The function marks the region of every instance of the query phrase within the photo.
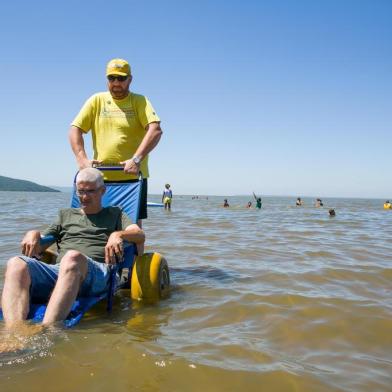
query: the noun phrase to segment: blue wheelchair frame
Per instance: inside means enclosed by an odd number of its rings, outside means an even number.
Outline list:
[[[75,301],[68,316],[64,322],[65,327],[70,328],[76,325],[90,308],[105,298],[107,298],[107,310],[111,312],[113,301],[113,297],[116,291],[122,288],[126,288],[130,284],[132,269],[137,252],[135,244],[127,243],[124,247],[124,255],[123,260],[115,265],[111,266],[109,290],[97,296],[89,297],[78,297]],[[137,223],[141,197],[141,190],[143,179],[141,175],[139,179],[133,182],[119,183],[121,182],[105,182],[106,190],[102,198],[102,207],[119,206],[130,218],[133,223]],[[28,316],[33,322],[42,322],[47,306],[46,304],[35,304],[31,303]],[[79,199],[76,194],[75,176],[72,196],[71,201],[71,207],[76,208],[80,207]],[[128,268],[128,280],[118,285],[116,275],[121,273],[124,268]],[[41,237],[41,245],[49,245],[55,243],[55,238],[52,236]],[[123,167],[114,167],[102,166],[97,168],[102,171],[123,170]],[[0,319],[2,319],[2,313],[0,309]]]

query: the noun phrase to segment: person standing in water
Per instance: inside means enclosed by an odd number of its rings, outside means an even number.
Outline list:
[[[166,184],[162,196],[162,203],[164,203],[164,208],[170,210],[171,210],[172,192],[172,191],[170,188],[170,184]]]

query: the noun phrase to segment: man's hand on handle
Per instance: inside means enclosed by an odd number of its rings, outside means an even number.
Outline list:
[[[132,158],[125,161],[120,162],[120,164],[124,166],[124,172],[128,174],[136,175],[136,177],[139,173],[140,169],[140,164],[135,163],[134,159]]]
[[[95,160],[96,159],[90,160],[86,158],[87,159],[78,160],[79,171],[80,170],[87,168],[98,166],[103,163],[101,162],[103,161]]]

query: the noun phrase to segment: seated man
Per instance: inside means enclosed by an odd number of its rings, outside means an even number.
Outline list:
[[[87,168],[80,171],[76,178],[76,189],[80,202],[81,208],[69,208],[60,210],[57,221],[46,229],[42,235],[53,235],[59,243],[59,254],[57,260],[59,264],[49,265],[35,259],[44,249],[40,244],[40,231],[28,231],[21,243],[23,256],[13,257],[8,261],[2,297],[2,310],[7,327],[17,324],[28,317],[30,301],[40,303],[49,300],[43,322],[46,325],[63,320],[67,317],[77,296],[92,296],[100,294],[108,290],[110,273],[110,264],[115,264],[117,259],[121,259],[123,251],[123,240],[132,242],[140,247],[144,246],[145,234],[137,225],[132,223],[126,214],[118,207],[102,207],[101,201],[105,188],[101,172],[94,168]]]

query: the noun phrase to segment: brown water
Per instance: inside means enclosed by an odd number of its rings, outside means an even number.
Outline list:
[[[392,391],[392,211],[382,210],[383,200],[341,199],[324,199],[325,208],[311,208],[311,200],[305,198],[306,207],[294,208],[295,198],[265,198],[262,211],[245,209],[248,198],[230,197],[231,209],[220,208],[223,197],[193,200],[189,197],[176,197],[171,214],[160,208],[151,208],[144,227],[148,236],[147,250],[161,252],[169,262],[173,287],[172,297],[153,306],[132,303],[126,294],[117,297],[114,313],[108,315],[101,305],[72,330],[55,330],[28,338],[26,350],[0,356],[0,391],[109,391]],[[57,209],[68,204],[69,194],[1,193],[0,228],[1,282],[6,259],[18,252],[18,243],[26,229],[42,227],[55,217]],[[333,219],[328,216],[328,207],[334,207],[337,214]]]

